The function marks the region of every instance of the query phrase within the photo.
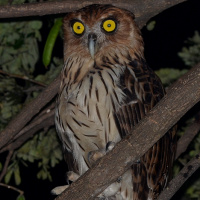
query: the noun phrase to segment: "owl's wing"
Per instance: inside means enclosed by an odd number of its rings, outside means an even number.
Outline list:
[[[116,123],[122,138],[130,133],[132,128],[146,115],[164,95],[164,90],[162,84],[159,79],[155,74],[146,64],[144,60],[140,59],[139,60],[135,60],[129,63],[129,66],[127,66],[124,75],[120,79],[120,84],[121,88],[126,95],[126,99],[123,104],[118,111],[115,112]],[[140,161],[132,166],[133,172],[133,191],[134,199],[147,199],[147,197],[151,197],[155,198],[156,194],[159,194],[161,190],[165,187],[168,181],[171,171],[172,164],[173,160],[173,156],[175,149],[174,145],[175,129],[172,129],[149,150],[140,160]]]

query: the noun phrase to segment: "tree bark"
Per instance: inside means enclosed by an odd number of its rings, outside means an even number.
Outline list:
[[[132,11],[135,15],[138,22],[138,25],[141,27],[152,17],[156,15],[166,9],[175,5],[183,2],[187,0],[142,0],[144,1],[138,0],[89,0],[85,1],[73,0],[75,1],[69,0],[65,0],[63,1],[59,1],[35,3],[29,3],[20,5],[4,6],[0,7],[0,18],[10,18],[30,16],[40,16],[52,14],[66,13],[69,12],[76,10],[88,5],[93,4],[109,4]]]
[[[200,166],[200,154],[197,154],[192,160],[188,162],[175,178],[171,181],[170,182],[168,186],[160,195],[158,199],[159,200],[168,200],[172,198],[173,196],[187,180]]]
[[[57,93],[59,87],[60,79],[60,75],[56,80],[49,85],[45,90],[38,95],[38,97],[24,107],[18,115],[14,118],[2,132],[0,132],[0,149],[2,148],[12,140],[19,131],[21,131],[24,126],[37,114],[38,114],[43,107],[54,98]]]
[[[117,144],[112,151],[111,151],[101,159],[97,163],[94,167],[81,176],[77,181],[71,184],[69,188],[64,191],[61,195],[56,198],[56,200],[62,200],[66,199],[75,200],[80,200],[84,199],[91,200],[98,195],[120,176],[137,160],[161,138],[184,114],[198,102],[200,101],[200,63],[177,81],[168,91],[167,95],[152,109],[150,113],[136,125],[131,134]]]

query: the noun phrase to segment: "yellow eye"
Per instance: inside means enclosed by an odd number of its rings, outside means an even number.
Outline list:
[[[110,19],[106,20],[103,22],[103,28],[106,32],[110,33],[114,31],[115,31],[116,27],[116,22],[114,20]]]
[[[73,30],[75,34],[80,35],[84,32],[85,28],[83,24],[80,22],[75,22],[73,25]]]

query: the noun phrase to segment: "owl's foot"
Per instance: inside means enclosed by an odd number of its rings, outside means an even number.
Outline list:
[[[80,175],[72,171],[68,171],[67,174],[67,180],[70,181],[75,182],[80,176]]]
[[[116,143],[111,141],[109,141],[106,146],[106,152],[107,152],[111,151],[114,147]]]
[[[66,189],[70,186],[68,185],[64,185],[62,186],[58,186],[51,190],[51,194],[55,195],[59,195],[60,194]]]
[[[118,192],[121,185],[121,178],[122,177],[118,178],[116,182],[113,183],[104,190],[104,192],[99,195],[97,199],[102,200],[112,200],[116,199],[115,194]],[[107,153],[113,149],[116,143],[111,141],[107,143],[105,149],[102,149],[94,151],[89,152],[88,157],[90,163],[93,164],[99,159]]]
[[[69,187],[69,183],[68,185],[58,186],[51,190],[51,193],[54,195],[58,195],[62,193],[63,191]],[[67,182],[71,181],[74,182],[81,176],[76,173],[72,171],[68,171],[70,172],[67,172]]]
[[[93,164],[102,157],[108,152],[112,150],[115,145],[115,143],[113,142],[109,142],[106,144],[106,148],[105,149],[101,149],[93,151],[90,151],[88,154],[88,161],[89,161],[91,165],[95,165]]]
[[[113,148],[115,145],[115,143],[113,142],[109,142],[106,144],[106,148],[101,149],[89,152],[88,155],[88,160],[92,166],[93,164],[94,166],[94,163],[102,157],[108,152],[113,149]]]
[[[91,165],[94,165],[94,163],[106,154],[106,151],[103,149],[99,150],[97,150],[89,152],[88,155],[88,160]]]

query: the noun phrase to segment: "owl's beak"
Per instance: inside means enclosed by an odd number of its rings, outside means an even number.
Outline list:
[[[90,33],[88,36],[88,46],[91,57],[94,59],[95,53],[96,53],[98,48],[97,41],[97,35],[93,33]]]

